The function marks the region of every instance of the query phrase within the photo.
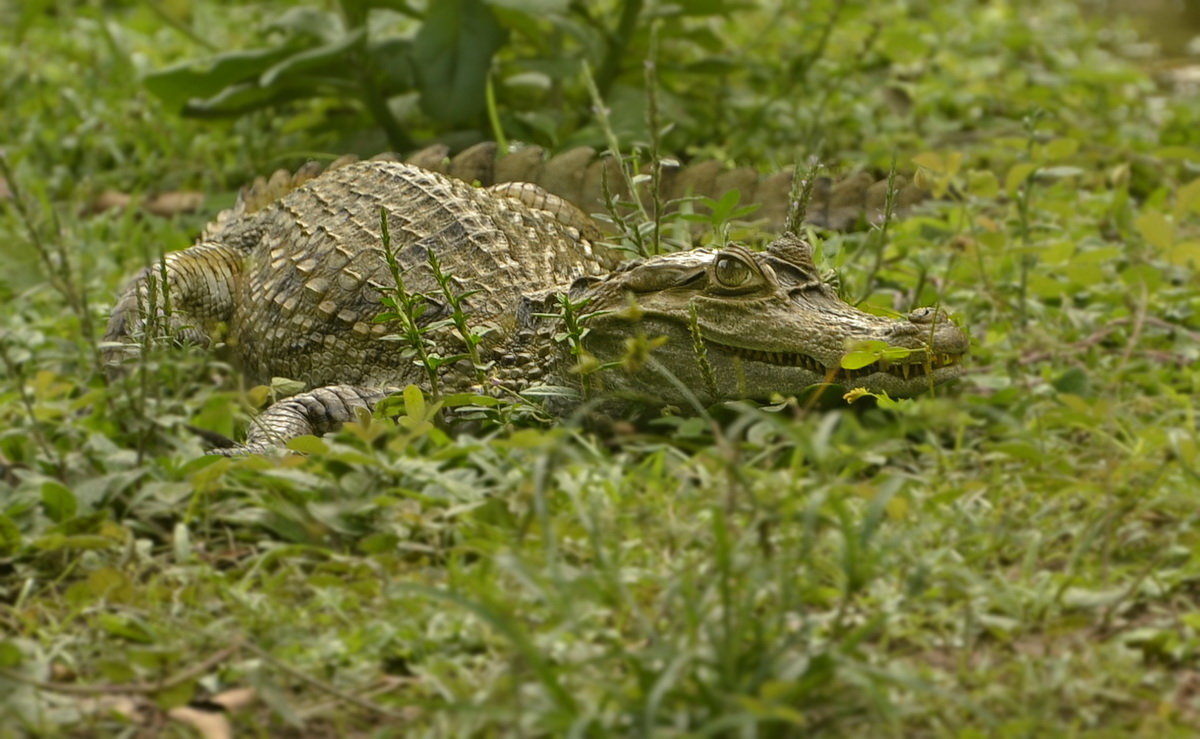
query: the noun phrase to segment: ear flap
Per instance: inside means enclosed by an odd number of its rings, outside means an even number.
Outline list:
[[[808,242],[792,234],[785,234],[771,243],[767,248],[767,252],[773,256],[803,269],[816,269],[812,256],[812,247]]]
[[[603,281],[605,277],[590,275],[586,275],[575,279],[572,283],[568,291],[568,296],[574,300],[579,298],[593,286]]]
[[[785,234],[770,244],[767,248],[767,253],[771,256],[794,268],[808,278],[814,278],[819,274],[813,259],[811,245],[806,241],[792,234]]]

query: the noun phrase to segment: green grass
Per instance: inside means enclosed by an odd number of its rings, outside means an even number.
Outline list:
[[[313,151],[341,152],[372,134],[304,124],[332,115],[320,100],[219,122],[174,117],[141,87],[138,75],[204,52],[144,4],[29,3],[0,47],[3,148],[13,195],[0,199],[0,359],[0,735],[117,735],[139,725],[180,737],[192,731],[164,713],[191,700],[250,686],[256,699],[228,715],[239,735],[914,736],[1190,736],[1200,724],[1200,517],[1196,363],[1200,356],[1200,140],[1200,101],[1164,92],[1113,52],[1130,38],[1089,28],[1070,5],[960,2],[908,14],[900,3],[845,4],[823,43],[811,28],[838,4],[814,2],[799,14],[741,10],[718,22],[685,20],[659,33],[660,116],[676,123],[661,145],[688,154],[728,157],[770,170],[818,152],[831,170],[897,165],[954,195],[880,230],[822,236],[822,266],[838,270],[842,292],[883,310],[940,303],[972,334],[969,375],[952,389],[889,407],[806,409],[794,404],[719,409],[719,422],[677,417],[600,434],[568,422],[531,428],[491,422],[481,434],[447,436],[412,395],[397,423],[381,419],[305,445],[306,457],[211,459],[185,423],[235,435],[266,391],[241,388],[236,372],[194,350],[154,346],[143,371],[109,383],[97,369],[97,340],[122,281],[163,252],[184,247],[240,184]],[[224,49],[253,45],[255,24],[287,4],[250,5],[184,1],[188,29]],[[190,188],[211,194],[202,212],[165,220],[131,210],[90,214],[86,206],[106,187],[139,194]],[[605,142],[599,126],[499,86],[500,119],[517,131],[537,113],[555,121],[555,144]],[[633,63],[611,92],[613,126],[625,145],[637,145],[641,70]],[[102,701],[133,694],[148,701],[138,716],[114,714]],[[681,86],[707,74],[717,99],[697,100]],[[502,68],[526,70],[516,41]],[[581,79],[567,96],[587,100]]]

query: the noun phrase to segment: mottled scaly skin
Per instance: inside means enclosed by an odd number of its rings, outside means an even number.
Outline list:
[[[495,346],[506,347],[517,325],[513,306],[530,290],[532,274],[546,285],[569,285],[575,278],[607,272],[616,262],[606,249],[593,245],[571,221],[581,216],[557,199],[536,190],[528,199],[543,208],[526,206],[514,185],[500,186],[498,194],[409,165],[379,161],[351,164],[321,176],[320,186],[300,187],[263,209],[211,231],[196,247],[167,256],[175,310],[189,317],[173,319],[197,323],[186,338],[203,344],[224,337],[250,381],[268,383],[272,377],[289,377],[313,387],[336,384],[389,387],[419,381],[425,371],[403,355],[404,342],[380,340],[397,327],[372,322],[383,309],[380,291],[395,286],[384,255],[380,226],[380,208],[387,210],[391,241],[408,292],[438,295],[425,250],[437,249],[443,272],[455,276],[459,294],[473,290],[466,303],[473,325],[492,328],[484,343],[485,362]],[[107,338],[118,342],[140,326],[136,293],[130,290],[115,309]],[[429,337],[460,352],[463,346],[451,331]],[[428,321],[445,317],[436,303],[422,317]]]
[[[106,337],[113,364],[144,330],[152,274],[168,279],[172,313],[161,316],[171,334],[201,344],[225,343],[250,381],[266,383],[276,376],[300,380],[313,389],[274,404],[260,416],[240,451],[263,451],[298,435],[328,431],[407,383],[426,384],[426,368],[415,363],[405,342],[385,339],[398,328],[376,322],[383,293],[395,287],[384,249],[379,218],[383,211],[407,292],[431,296],[420,322],[427,327],[448,316],[427,258],[434,251],[456,294],[467,296],[465,311],[473,328],[488,330],[479,357],[487,368],[485,387],[517,392],[538,381],[584,389],[558,319],[553,318],[559,294],[597,314],[587,325],[586,348],[601,364],[622,366],[589,377],[586,388],[608,397],[681,405],[802,393],[814,384],[835,382],[899,396],[918,394],[959,374],[967,336],[940,312],[922,308],[898,319],[873,316],[845,303],[819,275],[806,242],[786,235],[759,253],[735,245],[721,251],[695,250],[618,264],[612,252],[597,244],[594,226],[576,207],[532,184],[514,183],[481,188],[418,167],[391,161],[372,161],[275,177],[214,222],[194,247],[168,256],[163,265],[138,278],[115,306]],[[865,341],[879,341],[912,353],[851,372],[840,368],[841,357]],[[438,376],[443,391],[475,388],[480,379],[467,361],[445,364]],[[426,340],[442,357],[463,354],[463,342],[452,327],[427,332]],[[647,358],[630,348],[658,346]]]

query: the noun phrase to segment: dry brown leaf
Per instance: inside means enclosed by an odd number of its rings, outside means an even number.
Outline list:
[[[232,739],[233,735],[231,724],[223,713],[203,710],[187,706],[179,706],[168,711],[168,715],[171,719],[191,727],[205,739]]]
[[[88,208],[88,213],[94,214],[116,209],[124,209],[128,207],[132,201],[132,197],[128,194],[114,190],[105,190],[98,195],[91,203]]]
[[[204,197],[203,193],[192,191],[173,191],[158,194],[147,199],[142,204],[143,209],[156,216],[169,217],[183,213],[195,212],[203,203]]]
[[[170,217],[183,213],[189,213],[198,210],[204,202],[204,194],[194,191],[170,191],[138,199],[127,193],[111,189],[102,192],[94,198],[87,208],[88,214],[93,214],[139,206],[146,212],[159,217]]]
[[[227,711],[232,712],[244,708],[257,700],[257,692],[252,688],[234,688],[213,696],[208,700],[211,702],[221,706]]]

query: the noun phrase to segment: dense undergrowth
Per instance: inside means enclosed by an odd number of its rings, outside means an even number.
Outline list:
[[[236,373],[196,350],[152,346],[143,371],[109,383],[99,370],[98,337],[123,279],[165,251],[182,248],[244,181],[314,153],[383,147],[369,99],[320,94],[222,119],[182,117],[142,85],[143,76],[210,53],[278,41],[260,30],[292,5],[185,1],[159,4],[39,2],[5,13],[0,236],[6,268],[0,281],[0,735],[112,735],[140,727],[186,736],[166,710],[249,686],[256,698],[229,715],[241,732],[265,735],[941,735],[1188,734],[1200,724],[1200,519],[1196,364],[1200,350],[1200,101],[1164,91],[1118,55],[1128,35],[1088,25],[1071,3],[703,2],[681,17],[661,6],[656,81],[665,150],[775,169],[816,154],[829,171],[915,169],[945,197],[882,230],[812,235],[846,296],[888,309],[940,303],[973,335],[969,373],[951,390],[886,407],[810,410],[794,403],[721,408],[719,421],[671,417],[602,434],[573,424],[512,423],[503,415],[478,433],[447,435],[417,395],[397,421],[377,420],[304,445],[305,457],[212,459],[187,423],[234,435],[266,392],[240,387]],[[510,32],[494,61],[496,106],[450,122],[420,107],[417,84],[390,112],[413,139],[507,136],[555,147],[606,141],[575,67],[549,62],[581,49],[601,72],[615,47],[624,59],[603,90],[622,146],[645,146],[644,30],[617,44],[550,0],[542,21],[516,0],[501,18]],[[135,208],[94,211],[107,188],[136,196],[192,189],[209,195],[201,212],[160,219]],[[591,21],[616,33],[623,2],[588,4]],[[403,13],[388,30],[404,36]]]

